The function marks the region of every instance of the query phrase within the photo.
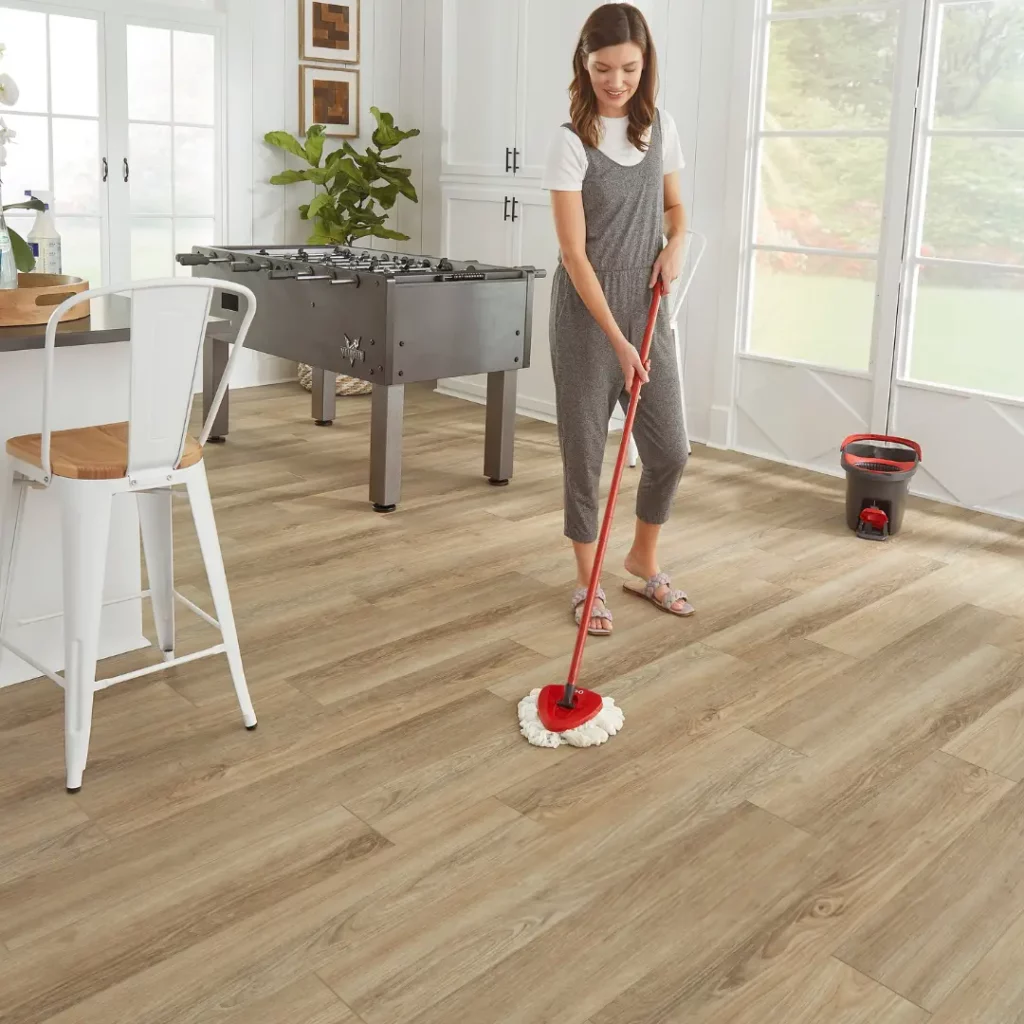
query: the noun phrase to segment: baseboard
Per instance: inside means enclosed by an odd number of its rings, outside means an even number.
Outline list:
[[[451,378],[437,382],[436,393],[471,401],[478,404],[486,404],[486,386],[463,378]],[[517,415],[555,425],[557,419],[555,402],[519,395],[517,399],[516,411]],[[613,429],[621,429],[624,419],[621,409],[615,408],[611,422]]]

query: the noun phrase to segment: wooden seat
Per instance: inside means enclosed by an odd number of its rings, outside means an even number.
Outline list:
[[[53,476],[81,480],[113,480],[127,476],[128,454],[128,422],[115,423],[51,432],[51,466]],[[41,435],[37,433],[13,438],[7,442],[6,451],[9,456],[42,469]],[[185,448],[177,469],[184,469],[202,460],[203,449],[193,437],[186,436]]]

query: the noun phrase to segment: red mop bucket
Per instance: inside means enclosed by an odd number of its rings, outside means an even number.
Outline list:
[[[899,532],[903,521],[909,483],[922,459],[921,447],[914,441],[894,436],[870,434],[848,436],[841,446],[841,463],[847,478],[846,513],[848,527],[864,539],[883,541]]]

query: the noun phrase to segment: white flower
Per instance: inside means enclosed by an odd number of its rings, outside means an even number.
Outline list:
[[[19,91],[15,82],[11,76],[7,74],[0,74],[0,103],[5,105],[12,106],[17,102],[19,95]]]

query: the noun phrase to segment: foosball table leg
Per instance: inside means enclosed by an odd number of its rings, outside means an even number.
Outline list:
[[[204,341],[203,356],[203,423],[207,419],[218,387],[226,369],[230,353],[230,346],[228,342],[208,335]],[[230,388],[224,395],[213,423],[208,441],[212,443],[224,443],[228,432]]]
[[[370,499],[376,512],[385,513],[395,511],[400,498],[402,466],[402,438],[404,403],[404,385],[393,386],[374,384],[372,389],[371,408],[370,465]]]
[[[485,437],[484,474],[492,485],[503,486],[508,484],[513,474],[513,464],[516,400],[517,370],[492,372],[488,374]]]
[[[312,372],[312,418],[317,426],[332,426],[336,411],[336,373],[313,367]]]

